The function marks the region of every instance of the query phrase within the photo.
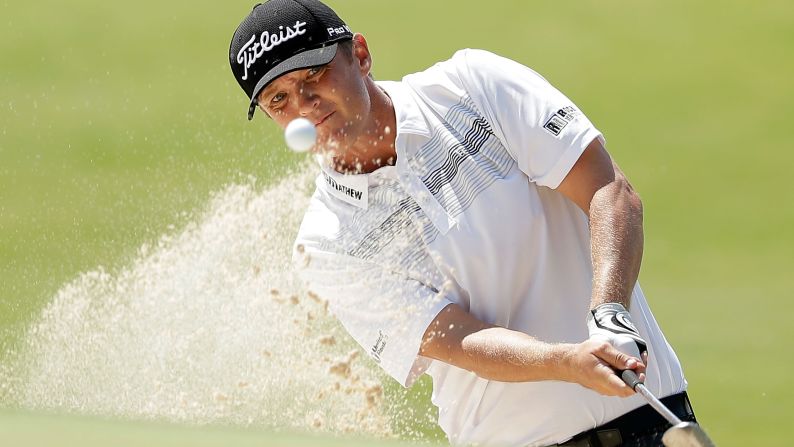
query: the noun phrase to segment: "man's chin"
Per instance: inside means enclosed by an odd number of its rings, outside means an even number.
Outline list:
[[[339,153],[340,143],[338,139],[332,138],[323,138],[322,136],[318,136],[317,143],[312,147],[312,152],[319,154],[331,154],[332,156],[337,153]]]
[[[334,164],[334,160],[339,156],[338,146],[335,142],[327,140],[319,140],[311,149],[312,153],[321,157],[324,163],[330,166]]]

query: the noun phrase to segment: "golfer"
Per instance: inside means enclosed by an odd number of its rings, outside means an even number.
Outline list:
[[[390,375],[407,388],[425,372],[433,378],[432,402],[439,408],[439,422],[452,444],[511,446],[656,446],[668,424],[614,374],[629,368],[642,375],[648,388],[684,420],[694,420],[680,363],[655,320],[637,282],[643,248],[642,201],[605,149],[605,138],[577,106],[536,72],[513,61],[482,50],[465,49],[423,71],[393,82],[375,80],[371,74],[374,59],[364,35],[355,33],[327,6],[315,0],[272,0],[254,7],[233,35],[229,54],[232,71],[248,97],[249,120],[258,110],[282,129],[295,118],[304,117],[316,125],[317,143],[312,149],[321,170],[295,244],[295,259],[310,288],[328,300],[332,311],[355,340]]]

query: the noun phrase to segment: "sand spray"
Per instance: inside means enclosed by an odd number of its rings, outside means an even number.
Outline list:
[[[433,416],[410,405],[384,405],[384,376],[328,312],[325,300],[305,289],[292,270],[291,247],[317,174],[316,167],[304,165],[275,185],[263,187],[253,178],[218,191],[189,224],[139,248],[133,262],[113,272],[98,267],[63,286],[29,329],[16,352],[0,368],[0,403],[26,409],[195,424],[218,424],[327,433],[349,433],[379,437],[394,437],[393,410],[401,407],[424,424]]]

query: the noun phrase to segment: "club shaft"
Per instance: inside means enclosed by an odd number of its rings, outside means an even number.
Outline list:
[[[635,391],[639,392],[654,409],[658,412],[674,426],[683,422],[671,411],[642,384],[636,384]]]
[[[623,371],[619,374],[622,380],[630,387],[642,395],[651,406],[673,425],[676,425],[683,422],[672,412],[655,396],[651,393],[639,379],[636,373],[632,370],[628,369]]]

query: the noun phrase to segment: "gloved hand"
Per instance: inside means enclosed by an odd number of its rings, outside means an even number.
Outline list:
[[[637,358],[644,362],[647,362],[647,344],[640,336],[630,317],[629,313],[621,303],[604,303],[589,312],[587,321],[590,339],[598,339],[606,341],[622,352]]]

